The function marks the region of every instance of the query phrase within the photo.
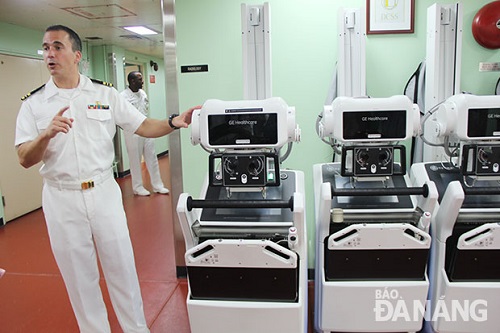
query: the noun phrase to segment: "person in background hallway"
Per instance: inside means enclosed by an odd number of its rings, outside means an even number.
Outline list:
[[[165,188],[160,174],[158,162],[155,150],[155,139],[142,137],[132,132],[125,131],[124,134],[127,152],[129,157],[132,186],[134,194],[142,196],[147,196],[151,194],[143,185],[141,167],[141,161],[143,155],[149,173],[152,187],[154,192],[162,194],[168,194],[169,190]],[[144,115],[148,116],[149,110],[149,103],[147,94],[143,89],[143,76],[139,71],[129,72],[127,79],[129,86],[125,90],[121,92],[121,95]]]
[[[103,82],[92,80],[79,73],[78,66],[82,56],[82,46],[80,38],[72,29],[59,25],[47,27],[43,39],[43,57],[51,76],[46,84],[25,96],[17,118],[15,143],[20,163],[23,167],[28,168],[42,161],[40,173],[44,180],[42,195],[42,204],[52,250],[62,276],[81,332],[92,333],[111,332],[104,301],[99,285],[99,271],[96,257],[99,257],[115,312],[124,332],[149,332],[145,318],[139,283],[120,189],[113,176],[112,165],[114,158],[113,139],[117,125],[126,130],[148,137],[157,137],[169,134],[176,128],[186,128],[191,122],[193,108],[169,119],[161,120],[147,118],[122,98],[116,90]]]

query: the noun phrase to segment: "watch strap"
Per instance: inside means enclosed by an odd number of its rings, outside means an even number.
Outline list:
[[[179,115],[177,114],[171,114],[168,119],[168,123],[171,128],[175,130],[181,128],[176,126],[173,123],[173,118],[177,117]]]

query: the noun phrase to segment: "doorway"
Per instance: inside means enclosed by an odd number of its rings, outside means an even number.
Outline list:
[[[6,223],[7,222],[41,207],[42,178],[38,171],[42,163],[25,170],[19,163],[17,154],[14,144],[17,115],[22,104],[21,97],[48,81],[50,75],[43,60],[0,54],[0,76],[8,81],[0,91],[0,96],[2,103],[0,110],[0,132],[2,136],[0,143],[0,187],[5,206],[4,211]]]

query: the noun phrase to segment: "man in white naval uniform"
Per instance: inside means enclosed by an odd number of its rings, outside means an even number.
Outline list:
[[[155,150],[155,139],[142,137],[132,132],[124,131],[124,136],[130,164],[130,171],[133,191],[135,195],[146,196],[151,194],[145,187],[144,189],[141,168],[141,160],[143,155],[149,173],[152,187],[154,192],[164,194],[168,194],[169,190],[165,188],[160,174],[158,162]],[[130,86],[121,92],[121,95],[144,115],[148,116],[149,110],[149,102],[146,92],[142,89],[143,85],[143,78],[141,73],[137,71],[129,72],[127,79]]]
[[[78,70],[78,64],[82,57],[80,37],[68,27],[58,25],[47,28],[43,38],[43,56],[51,77],[45,85],[27,95],[18,114],[15,143],[21,165],[27,168],[43,161],[40,173],[44,180],[42,204],[53,253],[65,283],[72,306],[81,332],[91,333],[110,332],[110,327],[105,306],[99,284],[99,272],[96,257],[98,253],[116,315],[124,332],[149,332],[145,318],[132,247],[123,206],[120,188],[114,179],[111,168],[114,156],[113,139],[117,125],[126,130],[145,136],[156,137],[168,134],[176,128],[188,127],[194,107],[179,115],[163,120],[148,119],[122,98],[115,89],[81,75]]]

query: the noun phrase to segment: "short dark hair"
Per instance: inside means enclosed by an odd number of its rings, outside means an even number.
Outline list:
[[[143,74],[139,71],[133,71],[129,73],[127,77],[127,80],[130,85],[131,81],[137,77],[137,74],[141,74],[141,75]]]
[[[53,25],[48,27],[45,31],[45,32],[54,31],[64,31],[68,33],[70,40],[72,44],[72,50],[74,51],[78,51],[82,52],[82,44],[81,40],[79,36],[75,31],[68,27],[63,25]]]

